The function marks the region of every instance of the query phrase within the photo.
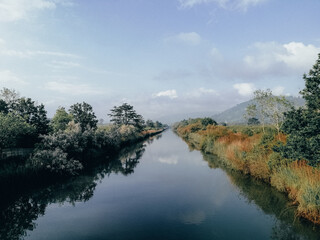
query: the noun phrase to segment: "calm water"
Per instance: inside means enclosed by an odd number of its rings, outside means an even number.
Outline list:
[[[259,181],[255,181],[227,169],[220,165],[218,159],[211,155],[203,155],[198,151],[190,151],[186,143],[169,130],[160,136],[125,151],[121,156],[110,163],[93,169],[85,175],[66,181],[34,190],[29,189],[23,193],[15,193],[13,189],[8,187],[2,190],[0,206],[0,239],[115,239],[258,239],[320,239],[320,229],[294,218],[295,208],[290,205],[285,196]]]

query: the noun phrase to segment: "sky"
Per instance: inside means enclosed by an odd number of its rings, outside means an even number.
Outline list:
[[[44,103],[49,117],[52,117],[59,106],[69,108],[72,104],[84,101],[92,105],[97,117],[108,121],[107,115],[113,106],[118,106],[125,102],[131,104],[145,119],[160,120],[173,115],[205,112],[210,113],[220,112],[251,98],[255,90],[269,88],[276,94],[297,96],[304,87],[303,74],[308,72],[317,58],[320,48],[319,14],[320,0],[121,0],[0,0],[0,90],[4,87],[16,90],[22,96],[29,97],[39,103]]]

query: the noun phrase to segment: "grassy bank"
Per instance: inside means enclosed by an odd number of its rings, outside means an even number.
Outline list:
[[[320,224],[320,171],[318,167],[312,167],[308,165],[303,161],[294,161],[282,158],[280,154],[276,150],[278,145],[286,142],[286,136],[282,134],[277,134],[271,127],[266,129],[263,134],[261,127],[234,126],[230,127],[210,125],[204,125],[199,118],[195,120],[183,121],[174,125],[174,131],[187,142],[190,147],[200,150],[206,153],[210,153],[218,155],[222,160],[224,164],[230,168],[240,171],[244,174],[250,175],[255,178],[260,179],[270,184],[278,190],[286,193],[291,200],[293,204],[297,205],[297,215],[307,219],[315,223]]]

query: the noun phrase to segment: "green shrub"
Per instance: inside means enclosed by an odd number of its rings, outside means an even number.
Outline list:
[[[75,175],[76,174],[82,169],[83,169],[83,165],[78,160],[70,159],[67,158],[67,153],[63,152],[64,151],[59,148],[57,148],[53,150],[42,150],[38,151],[33,155],[31,160],[29,164],[34,168],[39,169],[46,170],[50,172],[61,174]]]

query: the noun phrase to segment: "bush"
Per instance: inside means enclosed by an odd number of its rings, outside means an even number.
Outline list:
[[[253,136],[254,134],[253,130],[249,128],[246,128],[241,131],[244,135],[245,134],[249,136]]]
[[[33,168],[47,170],[54,173],[63,174],[74,175],[78,173],[79,171],[83,169],[83,165],[77,160],[72,159],[68,159],[66,155],[69,155],[59,148],[55,148],[54,150],[41,150],[36,152],[33,156],[30,162],[30,164]]]

